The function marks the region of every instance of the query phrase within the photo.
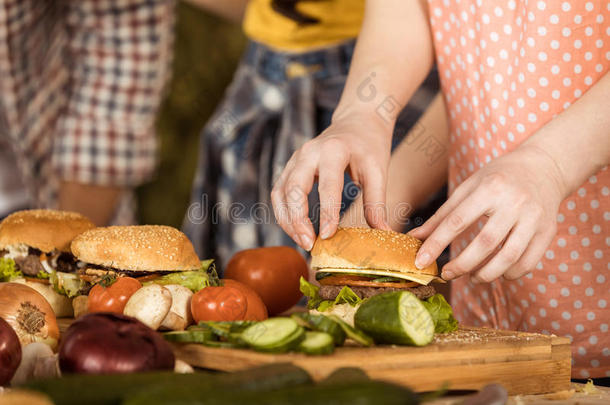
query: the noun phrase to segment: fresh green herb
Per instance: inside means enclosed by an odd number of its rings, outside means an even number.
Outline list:
[[[448,333],[457,330],[458,323],[453,314],[452,309],[445,299],[442,294],[435,294],[435,295],[422,302],[430,314],[435,326],[435,333]]]
[[[22,272],[17,269],[15,263],[13,259],[5,258],[0,258],[0,282],[8,282],[12,281],[16,279],[23,278]]]
[[[315,275],[315,279],[318,281],[323,279],[334,275],[334,273],[325,272],[317,271]]]
[[[385,282],[402,282],[405,280],[398,279],[394,277],[384,276],[386,277],[378,277],[370,281],[376,282],[380,282],[378,283]]]

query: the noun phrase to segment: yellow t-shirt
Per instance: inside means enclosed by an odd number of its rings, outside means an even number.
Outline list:
[[[302,25],[272,9],[271,0],[251,0],[246,10],[243,26],[246,35],[251,39],[276,49],[286,51],[305,51],[311,49],[323,47],[357,37],[362,21],[364,13],[364,0],[325,0],[301,1],[296,4],[296,11],[319,20],[317,23]]]

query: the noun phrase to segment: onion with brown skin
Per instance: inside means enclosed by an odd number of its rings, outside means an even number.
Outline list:
[[[162,336],[134,318],[114,313],[91,313],[80,318],[70,326],[63,337],[59,352],[59,364],[62,373],[110,374],[140,372],[154,370],[174,370],[175,358],[171,348]]]
[[[20,364],[22,355],[21,345],[17,335],[13,329],[4,319],[0,318],[0,386],[3,386],[9,383]]]
[[[35,342],[41,342],[47,344],[55,351],[59,338],[59,331],[55,315],[51,306],[42,295],[33,289],[25,285],[17,283],[0,283],[0,317],[10,324],[17,335],[22,346]]]

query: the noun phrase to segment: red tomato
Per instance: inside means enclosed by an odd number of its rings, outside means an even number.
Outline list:
[[[299,281],[300,277],[308,278],[308,267],[306,261],[298,251],[290,247],[284,246],[278,246],[244,250],[237,253],[230,260],[225,271],[225,277],[236,280],[247,285],[257,292],[262,299],[271,316],[279,314],[289,309],[297,303],[302,296],[299,287]]]
[[[139,281],[134,278],[128,277],[119,277],[113,284],[108,287],[104,287],[99,284],[95,285],[90,291],[88,301],[88,308],[89,312],[110,312],[122,314],[128,300],[142,285]]]
[[[248,304],[246,295],[236,288],[225,286],[220,287],[207,287],[202,289],[193,296],[191,302],[191,310],[193,318],[196,322],[205,321],[226,321],[243,320],[247,312],[247,308]]]
[[[267,309],[260,296],[250,287],[237,281],[230,279],[224,279],[223,282],[224,286],[232,287],[241,291],[247,298],[247,311],[243,319],[246,320],[253,320],[258,321],[268,319],[268,314]]]

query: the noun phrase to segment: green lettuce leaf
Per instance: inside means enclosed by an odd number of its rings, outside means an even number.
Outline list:
[[[323,300],[319,295],[319,287],[314,285],[301,277],[300,280],[300,290],[308,299],[308,309],[315,309],[321,312],[327,311],[331,309],[336,305],[341,304],[348,304],[352,306],[356,306],[362,302],[362,299],[357,296],[352,289],[345,285],[334,300]]]
[[[201,267],[199,270],[185,271],[170,273],[148,282],[145,282],[144,285],[155,284],[163,285],[176,284],[184,286],[194,292],[197,292],[206,287],[219,285],[218,277],[212,259],[201,261]]]
[[[319,295],[319,287],[309,282],[302,277],[300,279],[300,291],[308,298],[308,302],[307,307],[310,309],[316,309],[322,300]]]
[[[7,258],[0,258],[0,282],[8,282],[12,281],[16,279],[23,278],[22,272],[17,269],[14,260]]]
[[[68,273],[58,272],[54,271],[54,272],[50,274],[49,280],[54,289],[58,294],[66,296],[70,298],[80,295],[80,291],[84,288],[84,281],[80,279],[79,275],[72,273]]]
[[[457,330],[458,323],[453,314],[452,309],[445,299],[442,294],[435,294],[435,295],[422,302],[432,317],[435,327],[435,333],[448,333]]]
[[[42,279],[49,279],[51,275],[51,274],[45,271],[39,271],[35,278]]]
[[[209,278],[207,273],[195,270],[191,271],[186,271],[167,274],[151,281],[143,283],[144,285],[155,284],[163,285],[178,284],[190,289],[191,291],[196,292],[210,285]]]

